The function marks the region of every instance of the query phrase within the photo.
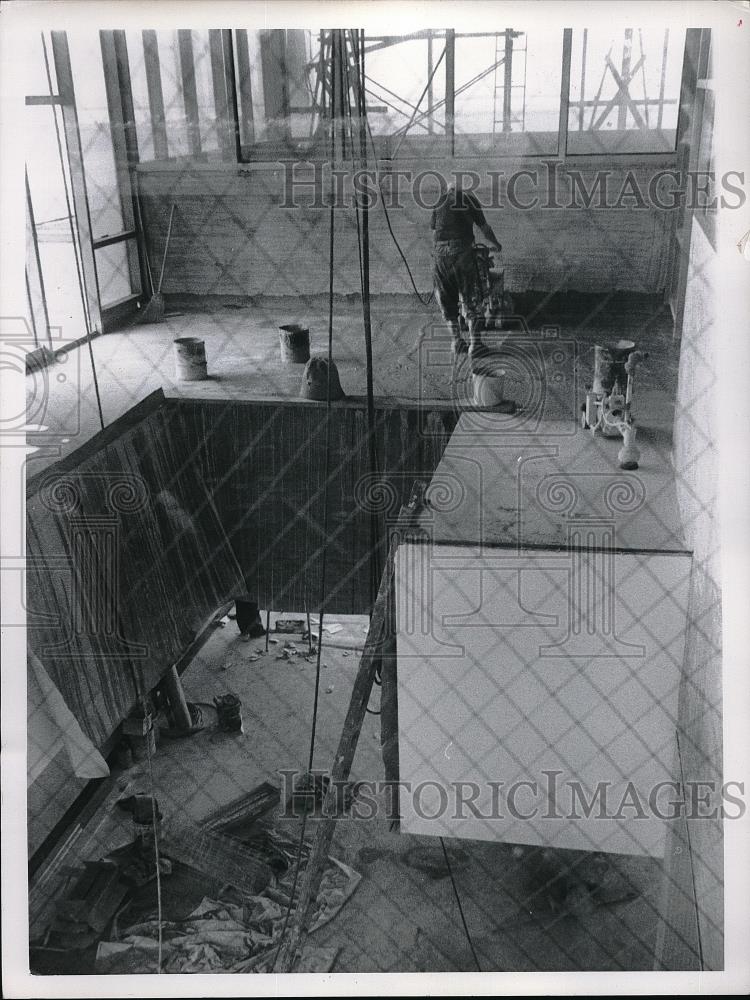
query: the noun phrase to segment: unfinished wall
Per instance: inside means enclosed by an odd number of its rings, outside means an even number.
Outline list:
[[[173,414],[158,392],[67,458],[30,480],[27,490],[27,575],[28,641],[85,733],[97,747],[102,747],[137,701],[136,676],[146,692],[180,656],[221,604],[228,601],[241,585],[238,568],[216,516],[178,432],[174,433]],[[29,789],[29,836],[33,851],[71,803],[80,788],[64,755],[59,753]],[[49,795],[50,775],[62,794]]]
[[[717,483],[718,479],[715,344],[718,333],[714,309],[716,254],[699,223],[693,220],[682,339],[674,435],[674,456],[679,500],[687,541],[694,553],[689,603],[684,674],[681,693],[680,757],[685,781],[714,781],[720,786],[722,777],[721,601],[719,531],[717,520]],[[705,970],[723,969],[723,858],[721,819],[698,818],[687,821],[697,908],[698,949]]]
[[[414,479],[430,480],[459,416],[451,403],[422,410],[419,406],[376,402],[375,432],[380,480],[375,483],[369,475],[366,407],[361,400],[334,403],[331,413],[327,531],[324,510],[326,404],[294,401],[175,401],[206,487],[211,494],[250,589],[258,598],[261,608],[298,611],[319,609],[323,550],[326,554],[325,611],[340,614],[369,613],[379,582],[371,576],[372,512],[378,517],[380,565],[384,565],[386,520],[395,521],[402,503],[407,502]]]
[[[152,262],[162,256],[171,202],[178,204],[164,287],[166,293],[206,295],[310,295],[328,292],[328,211],[324,208],[284,208],[284,169],[282,165],[215,166],[150,164],[139,168],[139,183]],[[488,171],[503,172],[506,177],[522,168],[538,172],[538,205],[529,209],[509,207],[487,210],[487,216],[504,247],[507,286],[512,290],[604,292],[623,290],[649,294],[662,293],[667,281],[665,271],[674,212],[637,206],[634,196],[622,195],[619,207],[599,208],[596,195],[588,209],[580,193],[572,200],[569,170],[579,171],[587,191],[594,189],[597,169],[607,172],[608,205],[617,202],[630,173],[646,199],[649,185],[658,171],[674,165],[674,157],[654,156],[647,165],[624,155],[590,166],[571,158],[566,169],[559,168],[556,189],[548,198],[547,169],[540,159],[520,161],[477,159],[451,163],[429,162],[429,168],[446,172],[462,169],[479,171],[483,182],[477,193],[484,204],[492,201],[493,181]],[[402,180],[403,208],[390,209],[391,223],[421,290],[431,290],[429,210],[416,203],[410,183]],[[372,294],[410,292],[407,274],[390,237],[382,205],[370,212]],[[350,207],[337,214],[336,257],[336,292],[360,292],[355,212]],[[528,177],[519,179],[515,199],[525,206],[535,197]],[[421,190],[423,203],[435,201],[436,180],[427,177]],[[398,160],[398,167],[418,174],[425,162]],[[302,187],[299,203],[309,207],[313,193]],[[555,208],[573,201],[580,207]]]

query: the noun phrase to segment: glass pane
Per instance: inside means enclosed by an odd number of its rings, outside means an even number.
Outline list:
[[[241,144],[249,146],[257,142],[286,141],[290,138],[301,140],[313,138],[319,123],[322,94],[319,78],[319,33],[300,29],[261,31],[234,31],[235,78],[237,89]]]
[[[685,35],[684,29],[630,28],[613,32],[603,28],[574,31],[572,44],[568,145],[568,153],[613,153],[673,151],[675,146]]]
[[[86,335],[86,328],[71,227],[66,200],[66,185],[70,191],[68,169],[59,110],[49,106],[27,106],[25,110],[26,164],[36,229],[42,275],[54,348],[59,348]],[[63,143],[63,161],[61,165],[54,123],[56,113]]]
[[[45,64],[44,47],[46,48],[53,94],[57,94],[57,82],[49,32],[33,32],[23,38],[26,50],[22,64],[25,76],[25,95],[30,96],[50,95],[50,85]]]
[[[110,306],[122,299],[140,291],[140,283],[137,279],[137,253],[134,240],[128,240],[96,250],[95,254],[101,304],[103,308]],[[133,273],[135,287],[131,287],[131,267],[136,264]]]
[[[141,31],[126,31],[126,41],[138,147],[139,158],[141,162],[153,160],[155,156],[144,54],[143,37]]]
[[[183,94],[181,68],[179,54],[178,36],[176,31],[157,31],[161,78],[169,157],[185,156],[189,154],[187,127]]]
[[[373,135],[393,135],[406,127],[414,114],[414,120],[408,132],[409,139],[445,134],[445,43],[444,32],[436,32],[430,37],[401,40],[367,36],[365,64],[368,105],[368,117]],[[431,74],[433,80],[428,88]]]
[[[506,153],[516,152],[534,155],[549,155],[557,153],[562,65],[562,31],[530,33],[512,27],[501,32],[482,36],[457,36],[455,62],[455,125],[456,151],[468,155],[494,150]]]
[[[203,152],[218,152],[219,147],[217,115],[215,103],[208,31],[195,31],[191,31],[193,53],[201,148]]]
[[[106,95],[100,40],[98,31],[68,33],[68,40],[82,150],[83,155],[93,239],[120,233],[124,228]]]

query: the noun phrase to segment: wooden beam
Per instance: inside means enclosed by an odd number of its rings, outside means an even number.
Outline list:
[[[47,346],[52,347],[48,310],[44,282],[44,278],[41,266],[36,227],[27,173],[25,174],[27,237],[33,248],[34,266],[30,282],[28,264],[28,251],[27,256],[26,278],[30,312],[33,325],[36,347]],[[41,315],[37,316],[35,310],[31,290],[32,283],[36,294],[41,304]],[[40,345],[40,327],[43,327],[43,343]]]
[[[163,94],[161,80],[161,75],[157,33],[152,30],[144,30],[142,34],[144,54],[144,58],[151,124],[154,147],[154,157],[158,160],[167,159],[169,155]]]
[[[239,113],[240,133],[242,142],[250,145],[255,142],[255,136],[253,106],[253,98],[251,80],[251,71],[247,31],[243,29],[234,31],[237,74],[239,93]]]
[[[317,826],[297,907],[286,939],[279,955],[279,972],[289,972],[293,970],[307,935],[314,905],[318,895],[336,825],[338,795],[336,789],[348,780],[371,693],[377,668],[388,645],[388,628],[392,618],[395,557],[399,543],[409,529],[419,511],[424,490],[424,483],[415,484],[409,504],[402,509],[397,527],[393,530],[387,558],[374,607],[366,640],[334,762],[331,770],[329,787],[323,805],[323,818]]]
[[[568,28],[563,31],[562,64],[559,119],[558,124],[558,143],[557,156],[565,159],[567,152],[567,139],[569,120],[570,83],[572,40],[572,29]],[[583,98],[583,89],[580,97]],[[583,58],[585,59],[585,50]]]
[[[230,159],[237,164],[241,159],[241,147],[239,123],[239,115],[233,41],[231,29],[222,29],[221,33],[223,50],[228,110],[228,137],[232,145],[232,154]]]
[[[192,31],[179,29],[177,33],[183,96],[187,125],[188,144],[191,156],[199,157],[201,153],[200,129],[192,38]]]
[[[217,136],[223,160],[237,163],[236,106],[235,86],[231,64],[227,65],[226,55],[231,56],[231,44],[227,52],[223,36],[225,32],[219,29],[209,29],[209,48],[217,127]],[[232,95],[234,95],[234,109],[232,109]]]
[[[74,217],[80,254],[81,273],[84,295],[84,311],[88,321],[87,335],[100,332],[102,328],[98,280],[92,238],[91,225],[80,133],[75,102],[75,95],[66,33],[62,31],[51,31],[53,56],[61,101],[61,109],[71,184]]]
[[[447,140],[447,149],[448,155],[453,156],[455,151],[455,30],[449,28],[446,32],[446,52],[445,105],[445,129]]]
[[[111,31],[100,31],[100,40],[112,144],[118,187],[119,199],[124,230],[119,234],[113,234],[106,240],[94,240],[94,250],[136,236],[137,210],[133,177],[133,172],[139,161],[139,157],[126,37],[124,30]],[[128,254],[128,270],[131,290],[139,291],[147,286],[146,270],[142,237],[137,240],[137,254]]]

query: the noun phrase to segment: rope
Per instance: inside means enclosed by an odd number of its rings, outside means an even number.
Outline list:
[[[481,972],[482,970],[464,915],[463,909],[455,880],[446,846],[443,837],[439,837],[446,865],[448,870],[465,935],[475,963],[477,971]]]

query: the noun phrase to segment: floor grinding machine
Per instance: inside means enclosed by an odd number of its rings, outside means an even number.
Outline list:
[[[622,437],[623,444],[618,454],[618,463],[623,470],[637,470],[640,454],[635,444],[636,430],[632,410],[634,378],[637,365],[648,357],[647,353],[636,349],[634,341],[622,339],[605,345],[596,345],[594,349],[594,373],[592,387],[586,392],[586,400],[581,409],[581,421],[583,429],[589,429],[594,433],[599,432],[606,437]]]

